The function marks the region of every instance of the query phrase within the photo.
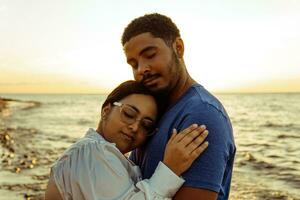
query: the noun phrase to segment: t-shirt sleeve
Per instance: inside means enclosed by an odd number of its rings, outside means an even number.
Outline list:
[[[90,145],[83,145],[79,148],[75,149],[64,159],[52,168],[53,177],[63,199],[78,199],[93,200],[107,198],[113,199],[136,200],[141,200],[145,199],[149,200],[154,199],[161,200],[166,199],[170,199],[184,183],[183,179],[177,176],[166,166],[162,163],[159,164],[155,172],[151,178],[142,180],[136,183],[131,179],[126,169],[118,156],[120,156],[113,147],[105,149],[100,145],[94,144],[95,145],[88,144]]]
[[[224,116],[222,112],[221,112],[210,104],[201,104],[199,105],[191,106],[190,111],[179,125],[178,129],[181,130],[190,126],[191,124],[196,123],[199,125],[205,124],[209,133],[207,140],[209,143],[209,147],[205,151],[200,157],[196,159],[190,168],[182,175],[185,180],[184,186],[206,189],[211,190],[216,192],[220,192],[221,186],[230,152],[232,136],[231,137],[232,129],[230,123],[227,117]]]

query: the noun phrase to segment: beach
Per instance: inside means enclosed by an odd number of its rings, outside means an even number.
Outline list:
[[[49,176],[49,170],[51,165],[55,160],[59,154],[63,152],[65,148],[60,148],[52,149],[51,146],[41,145],[40,138],[37,130],[33,128],[11,127],[6,126],[5,121],[7,119],[21,111],[24,111],[36,108],[40,106],[40,102],[30,101],[24,101],[9,99],[2,99],[0,101],[0,113],[1,117],[0,130],[0,140],[1,144],[0,149],[1,160],[0,185],[0,199],[44,199],[44,193]],[[48,136],[47,141],[54,141],[58,139],[68,142],[68,137],[52,138]],[[71,143],[75,141],[69,141]]]
[[[4,95],[0,100],[0,170],[0,199],[43,199],[44,193],[49,176],[51,165],[64,150],[82,136],[89,127],[95,128],[99,119],[100,107],[105,95]],[[300,129],[299,116],[300,94],[287,96],[283,95],[263,95],[259,96],[235,95],[219,95],[228,111],[234,127],[237,147],[237,153],[235,162],[230,196],[231,200],[253,200],[268,199],[299,200],[300,182],[300,160],[299,155],[300,151],[299,142],[300,138],[299,133]],[[288,108],[283,105],[290,105]]]

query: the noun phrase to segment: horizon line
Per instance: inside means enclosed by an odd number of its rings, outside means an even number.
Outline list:
[[[109,92],[107,93],[65,93],[61,92],[53,93],[33,93],[29,92],[19,93],[12,92],[14,93],[1,93],[0,91],[0,98],[2,94],[3,95],[105,95],[109,94]],[[261,91],[254,92],[248,91],[242,92],[244,91],[238,92],[234,92],[230,91],[226,92],[222,91],[210,91],[211,93],[216,94],[293,94],[300,93],[300,91],[290,91],[274,92],[270,91],[270,92]]]

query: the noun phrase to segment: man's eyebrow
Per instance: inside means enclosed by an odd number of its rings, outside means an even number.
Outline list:
[[[139,52],[139,56],[143,54],[148,51],[157,49],[157,47],[155,46],[147,46],[147,47],[143,49]],[[132,58],[128,58],[130,59],[127,59],[127,63],[131,63],[129,62],[136,60]]]
[[[140,113],[139,109],[132,105],[128,104],[126,104],[135,110],[136,112]],[[150,117],[146,117],[143,119],[147,119],[150,120],[154,122],[155,120]]]

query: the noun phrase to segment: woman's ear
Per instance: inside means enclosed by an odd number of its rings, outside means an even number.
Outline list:
[[[106,119],[111,110],[111,104],[109,103],[103,107],[101,111],[101,119],[104,119],[102,120]]]
[[[183,58],[184,52],[184,45],[183,40],[179,37],[178,36],[175,40],[174,44],[173,42],[173,47],[174,51],[176,54],[178,58]]]

